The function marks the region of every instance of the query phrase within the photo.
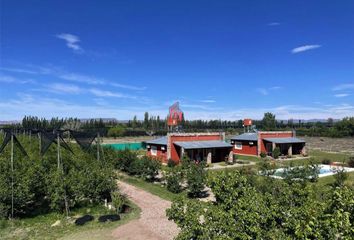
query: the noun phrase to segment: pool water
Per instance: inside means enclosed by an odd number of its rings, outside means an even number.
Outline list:
[[[323,168],[323,167],[319,169],[319,174],[322,174],[335,173],[334,169]]]
[[[319,167],[319,172],[318,177],[322,177],[334,175],[338,170],[342,170],[342,169],[346,172],[353,172],[354,170],[354,168],[342,167],[325,165],[321,164],[317,166]],[[280,169],[276,169],[276,170],[272,176],[272,177],[279,178],[283,178],[283,176],[285,169],[283,168],[278,168]]]
[[[111,147],[116,150],[123,150],[127,149],[132,150],[138,150],[143,149],[143,145],[142,142],[135,142],[133,143],[125,143],[109,144],[104,144],[104,146],[107,146]]]

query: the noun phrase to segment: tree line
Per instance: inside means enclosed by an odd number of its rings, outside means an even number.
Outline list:
[[[61,129],[80,130],[101,129],[102,135],[111,137],[134,136],[157,135],[165,135],[167,132],[167,119],[159,116],[153,116],[146,112],[143,120],[138,120],[135,115],[132,120],[124,122],[119,122],[113,119],[108,120],[98,119],[81,120],[77,118],[53,118],[49,120],[32,116],[25,116],[19,124],[10,126],[27,129]],[[336,121],[330,118],[325,121],[309,122],[298,120],[277,120],[274,114],[267,112],[261,120],[253,120],[253,124],[257,130],[296,130],[298,136],[335,137],[354,137],[354,117],[347,117]],[[243,120],[236,120],[232,121],[228,120],[187,120],[183,118],[181,123],[182,131],[188,132],[203,131],[224,131],[230,134],[235,134],[244,132],[243,124]]]

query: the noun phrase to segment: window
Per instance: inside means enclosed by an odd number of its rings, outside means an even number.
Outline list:
[[[242,143],[240,142],[235,142],[235,149],[242,150]]]
[[[151,150],[150,151],[152,156],[157,156],[157,147],[155,146],[151,146]]]

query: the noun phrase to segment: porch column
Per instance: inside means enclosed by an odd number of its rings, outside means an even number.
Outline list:
[[[233,151],[230,151],[228,157],[228,161],[229,163],[233,163]]]
[[[184,155],[184,149],[185,148],[181,147],[180,154],[180,159],[182,159]]]
[[[292,156],[292,145],[291,143],[288,149],[288,156]]]
[[[210,152],[208,152],[207,159],[207,164],[211,164],[212,162],[212,153]]]
[[[272,150],[273,152],[276,147],[276,145],[273,141],[272,146]]]

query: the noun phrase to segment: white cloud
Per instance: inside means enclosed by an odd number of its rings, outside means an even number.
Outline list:
[[[89,90],[91,93],[98,97],[107,97],[124,98],[135,99],[136,97],[134,96],[122,94],[123,93],[113,92],[94,88]]]
[[[0,75],[0,82],[7,83],[12,83],[16,81],[16,79],[14,77],[10,76],[6,76],[2,75],[1,77]]]
[[[209,99],[204,99],[206,100],[200,100],[200,102],[205,103],[214,103],[217,101]]]
[[[71,81],[84,83],[93,85],[102,84],[100,85],[105,84],[105,81],[101,79],[98,78],[85,75],[73,73],[65,73],[63,74],[58,74],[57,77],[64,80],[68,80]]]
[[[270,26],[278,26],[281,24],[278,22],[271,22],[266,25]]]
[[[322,46],[320,45],[314,44],[316,45],[305,45],[297,47],[291,50],[291,53],[295,54],[298,53],[314,49],[319,48]]]
[[[78,36],[72,34],[66,33],[62,33],[55,36],[58,38],[66,41],[66,46],[74,50],[74,52],[82,53],[83,51],[83,50],[79,45],[80,40]]]
[[[21,84],[25,84],[29,83],[31,84],[36,83],[35,80],[31,79],[20,79],[12,76],[4,75],[0,75],[0,82],[5,83],[10,83]]]
[[[354,84],[350,83],[348,84],[341,84],[336,86],[331,89],[334,91],[349,90],[354,90]]]
[[[120,88],[128,89],[133,90],[144,90],[147,88],[145,87],[140,87],[129,85],[121,84],[112,82],[108,83],[112,86]]]
[[[0,70],[12,72],[21,73],[33,74],[37,74],[37,72],[25,69],[17,68],[10,68],[0,67]]]
[[[53,92],[60,93],[78,94],[82,92],[83,90],[79,87],[75,85],[66,84],[58,83],[53,83],[55,84],[48,85],[48,90]]]
[[[56,67],[52,67],[50,68],[46,67],[29,65],[29,69],[24,69],[6,68],[5,67],[6,71],[26,73],[32,74],[45,75],[49,75],[61,79],[74,82],[83,83],[90,85],[110,85],[110,86],[124,89],[140,91],[146,90],[146,86],[137,86],[119,83],[111,81],[101,78],[93,76],[77,73],[72,72],[68,72]]]
[[[261,94],[265,96],[269,94],[271,91],[275,91],[280,89],[283,87],[279,86],[272,86],[274,87],[264,88],[257,88],[256,91]]]
[[[11,99],[0,101],[0,110],[2,120],[9,120],[22,119],[24,115],[32,115],[49,118],[54,117],[102,118],[113,117],[120,119],[131,119],[135,114],[142,120],[145,110],[154,115],[159,115],[164,118],[167,115],[168,109],[160,106],[144,106],[140,107],[124,106],[108,105],[102,102],[105,105],[95,104],[91,104],[84,105],[51,98],[45,98],[37,97],[26,94],[23,94],[15,99]],[[336,106],[315,105],[315,107],[292,105],[263,108],[241,108],[237,110],[231,109],[214,110],[206,109],[190,109],[185,112],[186,119],[213,119],[236,120],[248,117],[255,119],[262,119],[264,112],[272,112],[276,115],[277,119],[326,119],[330,117],[336,119],[354,115],[354,105],[348,104],[334,105]]]
[[[282,88],[283,87],[277,86],[272,86],[274,87],[270,87],[269,90],[278,90]]]
[[[351,94],[343,93],[341,94],[335,94],[334,96],[338,98],[346,97],[350,95]]]

